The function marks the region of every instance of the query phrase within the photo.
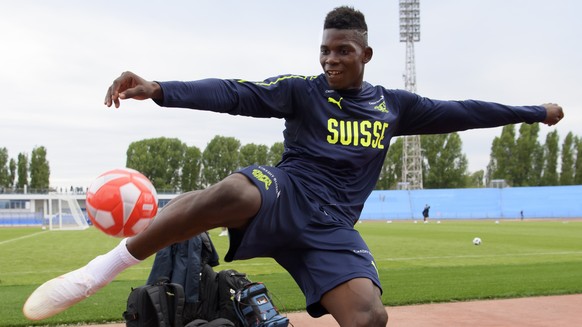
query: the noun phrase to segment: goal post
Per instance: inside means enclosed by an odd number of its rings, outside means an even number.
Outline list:
[[[46,225],[49,230],[83,230],[89,228],[89,225],[76,199],[63,194],[57,194],[50,198],[49,197],[46,219]]]

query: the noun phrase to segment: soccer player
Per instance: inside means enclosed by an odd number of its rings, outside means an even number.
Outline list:
[[[107,90],[104,105],[119,107],[121,99],[153,99],[159,106],[188,108],[255,117],[275,117],[285,119],[284,141],[285,149],[280,163],[275,167],[255,165],[242,169],[207,189],[185,193],[168,204],[148,229],[131,238],[125,239],[113,250],[89,262],[86,266],[44,283],[29,298],[23,308],[24,315],[32,320],[44,319],[64,310],[108,284],[117,274],[169,245],[217,227],[228,226],[230,245],[225,261],[271,256],[290,273],[305,295],[307,312],[315,318],[330,313],[341,326],[386,326],[388,317],[381,299],[381,286],[375,261],[365,242],[354,228],[366,200],[376,184],[391,138],[402,135],[441,133],[527,122],[554,125],[563,117],[562,108],[555,104],[512,106],[473,100],[461,101],[442,101],[430,99],[402,90],[391,90],[364,82],[364,69],[374,52],[368,44],[368,33],[364,15],[351,7],[339,7],[329,12],[324,23],[319,59],[324,72],[317,76],[283,75],[257,82],[211,79],[187,82],[156,82],[146,80],[130,72],[123,73]]]
[[[426,204],[422,212],[424,223],[426,223],[428,222],[430,206],[427,204]]]

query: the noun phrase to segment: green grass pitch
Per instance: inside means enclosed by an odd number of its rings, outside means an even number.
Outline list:
[[[428,224],[405,222],[390,223],[365,221],[356,225],[368,244],[375,258],[384,290],[383,301],[388,306],[422,303],[582,293],[582,221],[502,221],[498,224],[493,221],[445,221],[438,224],[434,221]],[[83,231],[43,231],[39,228],[0,228],[0,326],[54,325],[121,321],[130,288],[142,285],[147,278],[153,257],[121,274],[116,280],[91,297],[55,317],[39,322],[26,321],[20,309],[28,295],[42,282],[83,265],[97,255],[107,252],[120,241],[106,235],[93,228]],[[248,274],[251,280],[265,282],[278,306],[283,312],[304,310],[304,298],[290,276],[271,259],[260,258],[219,265],[216,270],[233,268]],[[211,235],[219,254],[225,255],[228,244],[227,238],[218,236],[219,230],[212,230]],[[484,242],[478,246],[472,244],[473,237],[480,237]]]

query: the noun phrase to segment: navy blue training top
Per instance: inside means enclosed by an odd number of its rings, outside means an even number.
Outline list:
[[[287,172],[294,180],[303,185],[310,196],[339,218],[354,223],[358,220],[365,201],[374,188],[378,178],[392,137],[406,135],[445,133],[476,128],[492,127],[524,122],[531,123],[543,121],[547,115],[543,106],[509,106],[495,103],[471,100],[461,101],[443,101],[430,99],[402,90],[391,90],[364,82],[360,90],[338,91],[329,88],[325,75],[314,76],[283,75],[256,82],[237,80],[208,79],[189,82],[159,82],[163,92],[163,99],[155,102],[162,106],[197,109],[253,117],[273,117],[285,119],[283,159],[277,166]]]

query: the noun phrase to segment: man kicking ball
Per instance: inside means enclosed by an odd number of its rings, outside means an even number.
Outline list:
[[[402,90],[392,90],[364,82],[364,69],[374,54],[368,43],[368,30],[364,15],[351,7],[339,7],[328,13],[325,19],[319,58],[324,73],[316,76],[282,75],[260,81],[208,79],[188,82],[159,82],[149,81],[126,71],[109,86],[105,99],[105,105],[119,107],[121,99],[152,99],[161,106],[187,108],[254,117],[273,117],[285,119],[284,141],[285,149],[281,162],[276,167],[255,165],[241,169],[218,183],[203,190],[184,193],[169,203],[146,230],[131,238],[125,239],[113,250],[92,260],[84,267],[47,282],[34,291],[24,305],[23,312],[28,319],[37,320],[53,316],[94,293],[114,279],[119,273],[169,245],[214,228],[228,226],[230,245],[225,261],[271,256],[289,272],[305,295],[307,312],[315,318],[330,313],[341,326],[386,326],[388,316],[381,300],[381,286],[376,263],[366,243],[354,228],[366,200],[376,185],[391,139],[401,135],[444,133],[512,124],[542,122],[554,126],[563,116],[562,108],[555,104],[527,106],[512,106],[480,101],[442,101],[430,99]]]

